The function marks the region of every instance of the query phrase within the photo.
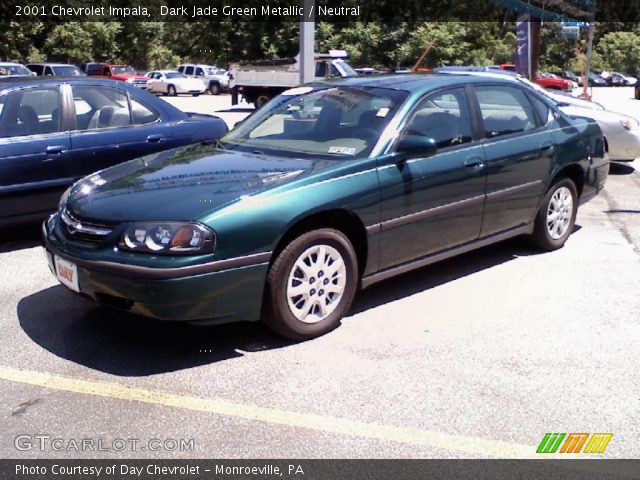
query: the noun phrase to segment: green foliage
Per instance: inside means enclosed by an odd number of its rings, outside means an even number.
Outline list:
[[[93,55],[91,34],[84,23],[78,22],[67,22],[55,26],[48,36],[44,46],[44,49],[50,59],[55,60],[69,62],[81,62],[91,60]]]
[[[27,23],[5,22],[0,25],[4,33],[0,39],[0,57],[24,62],[49,60],[79,63],[92,60],[124,62],[141,69],[174,67],[183,60],[224,66],[235,61],[288,57],[298,54],[298,22],[245,22],[235,19],[227,22],[71,22],[59,23],[36,21]],[[382,68],[414,65],[427,46],[435,42],[421,66],[434,67],[445,65],[487,65],[513,62],[516,42],[515,25],[503,11],[487,5],[478,7],[477,17],[492,20],[483,22],[416,22],[417,18],[442,18],[445,10],[453,17],[469,15],[460,11],[460,3],[453,0],[443,0],[436,10],[419,0],[404,0],[407,16],[405,21],[385,21],[397,6],[389,0],[379,0],[377,9],[368,8],[360,21],[337,23],[317,22],[316,27],[316,50],[343,49],[349,51],[352,65]],[[596,24],[593,67],[614,69],[633,74],[640,68],[640,27],[635,24],[602,24]],[[586,30],[577,42],[564,39],[558,24],[545,23],[542,31],[540,66],[546,70],[580,69],[580,57],[586,49]],[[344,0],[345,6],[358,4],[358,0]]]
[[[604,68],[614,70],[633,75],[640,74],[640,36],[639,32],[625,31],[607,33],[601,39],[597,47],[596,51],[602,58],[605,64]]]

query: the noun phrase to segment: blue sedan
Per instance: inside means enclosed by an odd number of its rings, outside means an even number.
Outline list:
[[[0,227],[42,219],[49,212],[55,210],[60,196],[75,180],[102,169],[141,156],[189,144],[216,140],[227,132],[226,124],[219,118],[207,115],[186,113],[142,90],[121,82],[91,78],[46,79],[23,78],[0,79]]]

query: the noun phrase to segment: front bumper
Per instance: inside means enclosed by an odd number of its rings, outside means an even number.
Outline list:
[[[50,218],[42,226],[43,245],[49,255],[57,256],[76,265],[79,293],[101,304],[162,320],[186,321],[195,323],[212,324],[243,320],[254,321],[259,320],[263,293],[269,262],[270,252],[186,267],[168,268],[152,268],[92,259],[90,250],[84,258],[71,254],[69,246],[55,226],[57,218]],[[55,276],[55,266],[50,261],[50,268]]]

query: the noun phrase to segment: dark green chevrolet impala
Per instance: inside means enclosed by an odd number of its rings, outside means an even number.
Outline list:
[[[601,132],[593,120],[565,115],[541,95],[514,79],[461,75],[416,75],[358,78],[314,84],[288,90],[237,126],[215,145],[199,144],[147,156],[95,173],[76,183],[62,196],[58,211],[43,223],[44,242],[51,270],[64,285],[103,304],[160,319],[207,324],[263,319],[274,331],[294,339],[308,339],[325,333],[337,326],[349,309],[357,290],[393,276],[510,237],[526,235],[543,250],[561,248],[572,231],[578,205],[594,197],[604,185],[609,167]]]

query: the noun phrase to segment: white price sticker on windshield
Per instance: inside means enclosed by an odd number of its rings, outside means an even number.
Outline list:
[[[354,155],[356,151],[357,150],[353,147],[334,146],[330,146],[328,152],[328,153],[339,154]]]
[[[378,117],[385,118],[389,112],[390,109],[386,107],[383,107],[379,109],[376,115]]]

